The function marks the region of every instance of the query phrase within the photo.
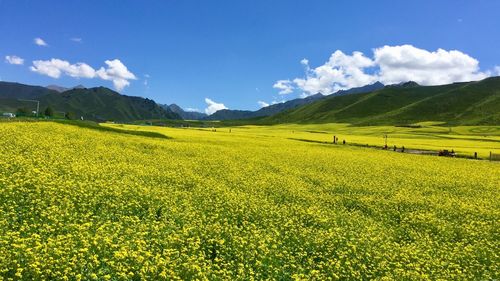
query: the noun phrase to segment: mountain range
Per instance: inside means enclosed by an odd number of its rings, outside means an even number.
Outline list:
[[[85,88],[78,86],[71,89],[60,92],[56,90],[38,86],[33,86],[16,83],[4,82],[0,82],[0,111],[5,111],[15,112],[20,108],[28,108],[30,112],[36,108],[36,103],[25,100],[39,100],[41,112],[49,106],[56,112],[63,112],[76,118],[81,118],[98,121],[104,121],[109,120],[123,122],[127,122],[136,120],[155,119],[182,119],[179,115],[169,110],[161,107],[152,100],[146,98],[122,95],[105,87]]]
[[[205,119],[208,115],[207,114],[195,111],[187,111],[183,109],[179,106],[175,104],[170,104],[172,105],[159,105],[163,108],[167,110],[170,110],[175,113],[179,115],[182,119],[187,120],[201,120]]]
[[[500,77],[491,77],[480,81],[458,83],[436,86],[423,86],[411,81],[399,84],[385,86],[379,82],[362,87],[339,91],[331,95],[318,94],[271,105],[255,111],[239,110],[220,110],[209,116],[203,113],[184,110],[176,104],[160,105],[151,99],[123,95],[104,87],[86,88],[79,86],[70,89],[53,85],[47,87],[33,86],[8,82],[0,82],[0,112],[14,112],[20,108],[34,109],[36,104],[26,100],[38,100],[42,111],[49,106],[55,111],[69,113],[74,117],[100,121],[109,120],[123,122],[130,122],[140,120],[166,119],[203,120],[238,120],[237,124],[315,123],[342,122],[356,125],[401,124],[411,124],[422,121],[440,121],[450,124],[477,125],[500,125]]]
[[[67,91],[71,89],[82,89],[86,88],[82,85],[78,85],[72,88],[68,88],[56,85],[49,85],[45,88],[51,89],[49,90],[54,90],[60,93]]]
[[[409,82],[396,85],[390,85],[378,90],[365,93],[337,96],[329,96],[319,101],[258,120],[262,123],[348,123],[358,125],[380,125],[411,124],[424,121],[441,121],[448,124],[463,125],[500,125],[500,77],[491,77],[480,81],[458,83],[436,86],[421,86],[414,82]]]
[[[324,95],[321,93],[317,93],[317,94],[302,98],[295,99],[280,103],[276,103],[260,109],[256,111],[236,110],[223,109],[218,111],[211,115],[206,117],[205,120],[226,120],[245,119],[269,116],[271,116],[287,110],[291,110],[295,108],[321,100],[329,96]],[[360,87],[353,88],[346,90],[340,90],[332,94],[331,96],[338,96],[369,92],[380,89],[384,87],[383,83],[377,82],[376,83]]]

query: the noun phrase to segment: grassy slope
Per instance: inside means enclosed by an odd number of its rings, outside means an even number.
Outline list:
[[[365,94],[360,94],[328,98],[308,105],[267,118],[262,119],[262,123],[288,123],[292,122],[311,123],[344,122],[362,125],[389,124],[408,124],[425,121],[441,121],[451,124],[478,125],[496,125],[500,123],[500,77],[493,77],[478,82],[460,83],[440,86],[394,87],[387,87],[381,90]]]
[[[5,112],[10,112],[15,113],[18,108],[26,108],[32,110],[36,110],[36,104],[31,102],[19,101],[19,99],[26,99],[31,100],[36,99],[42,96],[50,94],[57,93],[56,91],[47,89],[46,87],[26,85],[17,83],[8,82],[4,82],[0,81],[0,113]]]
[[[0,81],[0,99],[35,99],[41,96],[53,93],[57,93],[57,91],[51,90],[44,87],[38,86],[24,85],[24,84],[9,82],[4,82]]]
[[[78,116],[83,116],[87,119],[129,121],[141,119],[164,118],[179,118],[176,114],[171,112],[167,112],[151,100],[136,97],[124,96],[103,87],[88,89],[75,89],[61,93],[48,95],[41,98],[42,104],[45,106],[50,105],[57,110],[68,111],[72,111]]]
[[[157,105],[154,101],[138,97],[125,96],[106,88],[101,87],[86,89],[74,89],[61,93],[42,87],[6,82],[0,82],[0,113],[5,112],[15,112],[20,108],[26,108],[30,110],[36,110],[36,103],[21,101],[17,99],[34,99],[40,101],[40,110],[42,114],[46,107],[50,105],[55,111],[70,112],[74,114],[77,119],[83,115],[85,119],[100,120],[112,120],[126,122],[134,120],[151,119],[159,118],[180,119],[178,115],[169,110],[164,109]]]

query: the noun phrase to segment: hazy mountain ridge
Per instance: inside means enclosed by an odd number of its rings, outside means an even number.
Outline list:
[[[424,121],[440,121],[451,124],[476,125],[500,125],[500,77],[491,77],[481,81],[456,83],[437,86],[423,86],[411,81],[393,85],[384,86],[380,83],[338,92],[328,96],[317,94],[301,99],[296,99],[262,108],[256,111],[242,110],[221,110],[209,116],[203,113],[186,111],[175,104],[167,105],[159,105],[151,99],[122,95],[105,87],[87,88],[76,88],[60,93],[45,87],[25,85],[20,83],[0,82],[0,112],[14,112],[19,108],[24,107],[34,110],[37,104],[24,100],[39,100],[41,113],[49,105],[57,112],[71,112],[76,119],[82,116],[86,119],[102,121],[107,120],[126,122],[138,120],[157,119],[214,120],[240,120],[244,123],[253,124],[298,123],[318,123],[341,122],[361,125],[396,124],[409,124]]]
[[[159,105],[165,109],[169,108],[168,109],[177,114],[183,119],[186,120],[199,120],[203,119],[207,117],[207,114],[199,112],[193,111],[186,111],[176,104],[172,104],[168,105]]]
[[[73,89],[85,89],[86,87],[80,84],[80,85],[75,86],[71,88],[69,88],[57,85],[51,84],[53,85],[50,85],[46,86],[47,89],[54,90],[60,93]]]

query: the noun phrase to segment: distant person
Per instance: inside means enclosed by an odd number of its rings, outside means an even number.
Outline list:
[[[344,139],[343,142],[344,146],[346,143],[346,141]]]

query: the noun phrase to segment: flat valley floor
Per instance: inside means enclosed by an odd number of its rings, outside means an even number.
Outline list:
[[[0,279],[143,280],[174,280],[178,279],[223,280],[277,279],[284,280],[351,280],[370,279],[393,280],[494,280],[500,278],[500,224],[500,163],[483,160],[416,155],[363,147],[361,145],[383,146],[387,134],[388,146],[433,150],[452,149],[459,155],[470,157],[476,151],[479,158],[488,158],[489,152],[500,152],[500,127],[443,127],[428,122],[420,128],[379,127],[351,127],[345,124],[257,126],[225,128],[171,128],[109,124],[102,124],[109,131],[51,122],[0,122]],[[334,135],[348,144],[330,145]]]

